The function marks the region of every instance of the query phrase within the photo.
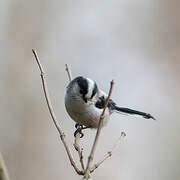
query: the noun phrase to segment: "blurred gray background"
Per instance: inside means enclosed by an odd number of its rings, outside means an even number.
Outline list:
[[[180,143],[179,139],[180,133],[180,84],[179,80],[180,72],[180,26],[179,22],[180,14],[180,1],[173,0],[169,1],[165,0],[58,0],[51,1],[45,0],[33,0],[29,1],[17,0],[0,0],[0,7],[0,101],[0,112],[1,116],[0,125],[0,151],[2,152],[8,168],[11,179],[15,180],[54,179],[81,179],[75,173],[69,162],[63,146],[59,138],[48,112],[43,93],[38,68],[31,51],[32,47],[36,49],[47,74],[48,85],[53,106],[62,127],[66,134],[68,142],[77,161],[78,158],[72,147],[73,139],[74,123],[67,114],[64,107],[64,91],[68,81],[64,66],[67,62],[71,67],[73,76],[83,75],[94,79],[104,91],[108,91],[110,79],[115,79],[115,85],[112,97],[119,105],[152,113],[157,118],[157,122],[114,114],[108,125],[103,129],[97,151],[95,155],[95,162],[99,160],[114,144],[123,130],[127,135],[110,158],[93,174],[93,179],[116,180],[180,180]],[[85,154],[88,154],[95,135],[95,130],[87,130],[82,142],[85,149]]]

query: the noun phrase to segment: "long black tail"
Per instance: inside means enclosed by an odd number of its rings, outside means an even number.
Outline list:
[[[127,108],[115,106],[115,110],[120,113],[126,114],[129,115],[127,114],[132,115],[139,115],[147,119],[151,119],[156,120],[151,114],[147,113],[134,110]]]

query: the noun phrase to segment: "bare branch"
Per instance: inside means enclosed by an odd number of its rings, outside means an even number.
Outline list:
[[[8,172],[6,167],[1,153],[0,154],[0,180],[9,180]]]
[[[32,51],[34,55],[39,68],[41,74],[40,74],[42,82],[43,88],[44,93],[48,108],[52,119],[55,126],[58,131],[62,142],[64,146],[66,151],[71,164],[77,173],[77,174],[82,175],[84,174],[84,172],[79,170],[76,165],[70,152],[70,150],[65,139],[65,135],[61,129],[61,128],[57,120],[56,116],[52,107],[52,106],[49,96],[47,84],[45,77],[45,73],[39,59],[37,54],[35,50],[32,50]]]
[[[119,137],[117,141],[114,145],[111,151],[107,152],[107,154],[105,154],[102,160],[101,160],[97,163],[90,169],[90,173],[94,172],[94,170],[98,168],[105,160],[112,156],[112,154],[118,145],[119,143],[122,139],[123,138],[127,135],[123,132],[121,132],[121,136]]]
[[[102,114],[101,114],[99,122],[98,127],[94,141],[90,154],[88,158],[88,160],[85,173],[84,178],[87,179],[89,178],[90,172],[90,167],[94,157],[94,155],[98,141],[102,127],[104,118],[105,117],[105,113],[110,97],[112,93],[112,90],[114,85],[114,81],[112,79],[110,86],[110,88],[107,99],[106,100],[104,108]]]

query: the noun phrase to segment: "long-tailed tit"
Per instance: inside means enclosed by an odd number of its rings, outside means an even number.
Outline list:
[[[75,135],[79,130],[80,133],[82,129],[89,128],[96,128],[98,127],[98,123],[104,107],[107,96],[107,94],[102,91],[102,90],[98,88],[96,82],[88,78],[87,78],[80,76],[72,80],[67,87],[65,95],[65,106],[67,111],[70,116],[76,123],[76,125],[77,131],[75,131]],[[105,117],[103,123],[103,127],[107,122],[108,120],[110,115],[115,112],[123,114],[132,115],[138,115],[146,119],[155,119],[152,115],[147,113],[134,110],[127,108],[122,107],[118,107],[115,102],[111,99],[110,99],[107,107],[105,113]]]

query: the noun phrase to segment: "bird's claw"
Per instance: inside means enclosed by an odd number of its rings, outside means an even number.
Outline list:
[[[81,128],[83,128],[83,126],[77,123],[76,122],[75,127],[76,129]]]
[[[75,138],[78,132],[80,134],[80,138],[81,138],[85,135],[82,133],[83,126],[77,123],[75,125],[76,131],[74,132],[74,136]]]

